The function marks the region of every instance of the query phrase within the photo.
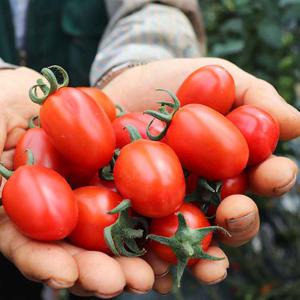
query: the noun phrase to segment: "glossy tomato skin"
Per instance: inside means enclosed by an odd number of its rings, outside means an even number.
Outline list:
[[[243,105],[230,112],[227,117],[243,134],[248,144],[249,150],[249,158],[248,165],[252,166],[257,164],[265,160],[272,154],[275,149],[278,142],[279,136],[279,125],[278,121],[269,114],[261,109],[255,107],[250,105]]]
[[[114,178],[117,189],[125,199],[130,199],[134,210],[143,216],[156,218],[172,214],[180,207],[183,202],[185,191],[185,182],[182,168],[176,155],[172,149],[167,145],[163,143],[140,139],[129,144],[123,147],[117,160],[114,169]]]
[[[90,180],[89,185],[90,186],[94,186],[105,187],[110,190],[116,192],[117,192],[117,190],[114,181],[110,180],[105,180],[100,178],[98,174],[98,173],[93,176],[94,177]]]
[[[220,190],[221,194],[221,199],[223,199],[231,195],[238,194],[244,194],[247,190],[248,185],[247,181],[247,177],[245,173],[244,172],[234,177],[223,180],[222,185]]]
[[[178,227],[178,221],[177,212],[165,217],[152,220],[150,226],[150,233],[153,234],[168,237],[174,236],[175,233]],[[188,226],[193,229],[211,226],[209,222],[201,210],[196,206],[190,203],[185,203],[177,210],[182,213],[186,221]],[[165,245],[163,245],[157,242],[151,241],[150,244],[151,249],[162,259],[172,264],[177,264],[177,259],[172,249]],[[203,250],[206,251],[211,243],[212,237],[212,233],[209,233],[204,239],[201,244]],[[190,259],[187,265],[192,265],[196,263],[199,259]]]
[[[86,94],[75,88],[67,87],[63,87],[58,90],[49,96],[41,107],[40,112],[40,116],[41,126],[46,132],[54,146],[63,156],[74,164],[81,168],[95,170],[108,164],[113,154],[115,146],[115,137],[111,123],[104,111]]]
[[[214,109],[222,114],[228,113],[235,99],[235,84],[233,79],[229,72],[221,66],[213,65],[208,65],[198,69],[186,78],[177,91],[177,96],[179,99],[182,106],[189,104],[196,103],[206,105]]]
[[[111,121],[113,121],[116,117],[116,109],[114,104],[111,100],[103,91],[98,88],[94,87],[78,87],[78,89],[90,96],[105,112]]]
[[[55,148],[52,144],[49,138],[45,132],[42,128],[31,128],[24,134],[18,142],[15,149],[14,162],[14,169],[27,164],[28,155],[26,150],[29,149],[32,151],[35,161],[35,165],[42,166],[52,169],[65,176],[67,172],[66,167],[67,163],[66,162],[61,155]]]
[[[72,190],[63,177],[53,170],[39,166],[20,166],[8,180],[4,187],[2,197],[3,205],[7,214],[12,221],[23,234],[33,239],[43,241],[51,241],[60,240],[69,235],[76,225],[78,216],[78,206]]]
[[[73,191],[78,202],[79,210],[78,222],[77,225],[73,231],[69,236],[70,241],[77,246],[89,250],[101,251],[109,254],[111,253],[109,248],[106,244],[104,237],[104,228],[111,225],[118,219],[118,214],[113,214],[111,215],[107,213],[118,205],[123,199],[116,193],[104,187],[87,186],[76,189]]]
[[[171,122],[166,135],[166,142],[176,153],[182,164],[186,169],[194,174],[209,180],[222,180],[240,174],[246,166],[248,160],[249,152],[246,140],[241,133],[226,117],[214,110],[206,106],[199,104],[189,104],[179,109],[175,114]]]

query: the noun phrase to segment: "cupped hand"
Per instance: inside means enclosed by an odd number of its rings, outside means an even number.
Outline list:
[[[113,80],[104,88],[104,92],[114,101],[129,111],[143,111],[147,109],[157,108],[156,100],[166,99],[166,95],[155,90],[160,87],[176,92],[180,85],[187,76],[199,67],[214,64],[221,65],[231,73],[234,79],[236,88],[236,97],[235,106],[246,104],[252,104],[268,112],[278,120],[280,125],[280,138],[285,141],[300,136],[300,113],[294,108],[285,102],[272,85],[247,73],[228,61],[216,58],[201,58],[197,59],[176,59],[154,62],[127,70]],[[244,244],[256,235],[259,229],[259,213],[255,202],[248,197],[241,195],[233,195],[223,200],[217,210],[215,223],[225,228],[231,233],[231,238],[221,235],[220,239],[223,243],[233,246],[239,246]],[[295,183],[298,170],[297,165],[291,160],[284,157],[272,156],[265,161],[251,169],[249,173],[249,182],[251,190],[258,195],[269,196],[280,196],[289,191]],[[193,268],[193,272],[200,281],[209,284],[217,283],[226,277],[228,265],[228,259],[218,261],[200,260]],[[171,279],[169,274],[157,280],[154,286],[157,290],[166,292],[171,285]],[[227,257],[218,246],[211,246],[208,251],[212,255]]]

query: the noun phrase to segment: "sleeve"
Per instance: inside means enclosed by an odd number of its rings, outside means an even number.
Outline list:
[[[11,64],[4,62],[0,57],[0,70],[3,69],[13,69],[17,68],[17,66],[12,64]]]
[[[113,68],[126,63],[144,63],[156,60],[166,59],[178,57],[198,57],[205,54],[205,38],[200,11],[196,0],[170,0],[160,1],[138,0],[110,0],[105,2],[110,20],[103,37],[99,45],[97,53],[91,69],[90,79],[92,86]]]

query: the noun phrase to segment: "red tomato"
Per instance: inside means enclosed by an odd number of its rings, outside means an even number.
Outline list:
[[[98,88],[92,87],[78,87],[78,89],[90,96],[105,112],[111,121],[113,121],[116,117],[116,109],[114,104],[110,99],[103,91]]]
[[[190,194],[190,193],[194,192],[197,187],[197,185],[199,180],[199,176],[193,174],[189,174],[186,179],[185,181],[186,183],[186,194]]]
[[[110,180],[105,180],[100,178],[98,174],[99,173],[95,174],[93,178],[90,180],[89,185],[92,186],[106,187],[108,189],[115,192],[117,191],[114,181]]]
[[[150,233],[161,236],[169,237],[173,237],[178,227],[178,221],[177,212],[170,215],[162,218],[154,219],[151,222],[150,229]],[[182,213],[185,219],[188,226],[192,229],[202,228],[210,226],[210,223],[200,209],[194,205],[190,203],[184,203],[178,211]],[[167,246],[151,240],[151,249],[162,259],[170,263],[175,264],[178,262],[176,256],[171,248]],[[212,238],[212,233],[209,233],[203,240],[201,244],[202,249],[205,251],[207,250],[211,242]],[[188,261],[188,265],[192,265],[196,263],[199,259],[191,259]]]
[[[238,194],[243,194],[246,192],[247,188],[247,177],[245,173],[242,173],[237,176],[223,180],[222,185],[220,190],[221,194],[221,199],[223,199],[231,195]]]
[[[76,226],[78,215],[78,206],[72,190],[63,177],[51,169],[39,166],[28,166],[20,166],[8,180],[5,185],[3,190],[2,199],[3,205],[7,214],[12,221],[23,234],[34,239],[44,241],[49,241],[60,240],[66,237]]]
[[[66,178],[68,182],[71,186],[73,188],[77,188],[88,185],[90,181],[93,177],[96,171],[97,170],[90,170],[84,169],[75,165],[69,164],[68,167],[68,173],[66,177]]]
[[[173,213],[179,208],[183,201],[185,190],[184,174],[179,161],[173,150],[167,145],[163,143],[140,139],[129,144],[123,147],[117,160],[114,169],[114,178],[117,189],[125,199],[130,199],[134,210],[143,216],[152,217],[162,217]]]
[[[209,65],[200,68],[195,71],[186,78],[177,91],[177,96],[180,101],[182,107],[187,104],[196,103],[206,105],[214,109],[223,114],[228,113],[235,99],[235,86],[233,78],[227,70],[220,66],[214,65]]]
[[[199,104],[189,104],[181,108],[175,113],[165,136],[166,142],[177,154],[183,166],[194,174],[205,178],[209,180],[220,180],[238,175],[242,172],[246,165],[248,160],[249,152],[246,140],[241,133],[226,117],[214,110],[206,106]]]
[[[76,88],[66,87],[62,87],[49,96],[41,107],[40,112],[40,116],[41,126],[48,135],[51,141],[58,151],[75,165],[84,169],[88,169],[95,170],[108,164],[112,157],[115,147],[115,137],[111,123],[104,111],[88,96]]]
[[[15,149],[14,162],[14,170],[23,165],[26,165],[27,161],[27,154],[26,150],[29,149],[32,151],[35,161],[35,165],[42,166],[52,169],[56,171],[62,175],[66,175],[66,161],[62,157],[59,152],[55,149],[46,133],[42,128],[32,128],[28,130],[18,142]]]
[[[86,186],[73,191],[78,202],[79,210],[78,222],[73,232],[69,236],[69,238],[74,245],[89,250],[101,251],[107,253],[111,253],[109,248],[106,244],[104,237],[104,228],[116,222],[119,214],[108,214],[107,212],[116,207],[123,199],[115,192],[111,191],[104,187],[100,187]]]
[[[116,148],[121,148],[126,145],[130,143],[130,136],[128,130],[124,127],[127,125],[131,125],[135,127],[144,139],[148,139],[146,133],[146,129],[148,125],[154,118],[150,116],[139,112],[134,112],[132,113],[127,113],[117,118],[113,122],[113,127],[115,132],[116,138]],[[164,123],[157,119],[155,119],[150,128],[151,134],[156,135],[160,133],[164,127]]]
[[[244,105],[237,108],[228,114],[227,117],[243,134],[248,144],[249,150],[249,158],[248,165],[255,165],[265,160],[272,154],[275,149],[278,142],[279,136],[279,125],[277,120],[273,118],[270,114],[260,109],[250,105]]]

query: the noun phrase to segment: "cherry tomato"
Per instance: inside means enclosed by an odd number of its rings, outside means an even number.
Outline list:
[[[111,121],[113,121],[116,117],[116,109],[114,104],[110,99],[103,91],[98,88],[92,87],[78,87],[78,89],[90,96],[100,107],[102,107],[105,112]]]
[[[116,222],[119,214],[108,214],[107,212],[116,207],[123,199],[117,193],[102,187],[87,186],[76,189],[73,191],[78,202],[79,210],[78,222],[73,232],[69,236],[69,238],[73,244],[82,248],[89,250],[101,251],[107,253],[111,253],[109,248],[106,244],[104,237],[104,228]]]
[[[88,96],[76,88],[66,87],[62,87],[49,96],[41,107],[40,114],[41,127],[45,130],[51,141],[57,150],[65,157],[75,165],[84,169],[88,169],[95,170],[108,164],[113,154],[115,147],[115,137],[111,123],[104,111]]]
[[[99,173],[95,174],[93,178],[90,180],[89,185],[92,186],[106,187],[108,189],[115,192],[117,191],[114,181],[110,180],[105,180],[100,178],[98,174]]]
[[[189,171],[208,180],[220,180],[238,175],[242,172],[246,165],[248,160],[249,152],[246,140],[241,133],[226,117],[214,110],[204,105],[198,104],[190,104],[182,107],[175,113],[165,136],[166,142],[177,154],[183,166]]]
[[[183,171],[179,161],[173,150],[167,145],[163,143],[140,139],[129,144],[123,147],[117,160],[114,169],[114,178],[117,189],[124,198],[131,200],[133,209],[141,215],[149,217],[162,217],[173,213],[179,208],[183,201],[185,190],[185,184]]]
[[[277,120],[273,118],[270,114],[256,107],[249,105],[244,105],[237,108],[228,114],[227,117],[243,134],[248,144],[249,150],[249,158],[248,165],[255,165],[263,161],[269,157],[275,149],[278,142],[279,136],[279,124]]]
[[[150,233],[161,236],[170,237],[174,236],[175,233],[178,228],[178,223],[177,212],[176,212],[168,216],[161,218],[151,220]],[[200,209],[196,206],[190,203],[185,203],[179,208],[178,212],[182,213],[185,219],[188,226],[192,229],[202,228],[210,226],[210,223]],[[170,263],[175,264],[178,262],[176,256],[171,248],[165,245],[161,244],[157,242],[151,241],[150,244],[151,249],[162,259]],[[207,250],[211,242],[212,238],[212,233],[209,233],[203,240],[201,244],[203,251]],[[192,265],[196,263],[199,259],[189,259],[188,265]]]
[[[246,192],[247,188],[247,177],[245,173],[242,173],[237,176],[223,180],[222,185],[220,190],[221,194],[221,199],[223,199],[231,195],[238,194],[243,194]]]
[[[195,71],[186,78],[177,91],[177,96],[180,101],[182,107],[187,104],[196,103],[206,105],[214,109],[223,114],[228,113],[235,99],[235,86],[233,78],[227,70],[220,66],[214,65],[209,65],[200,68]]]
[[[186,184],[186,194],[189,194],[193,192],[197,187],[198,182],[199,178],[200,177],[194,174],[189,174],[186,178],[185,180]]]
[[[2,197],[2,202],[7,214],[12,221],[23,234],[34,239],[44,241],[49,241],[60,240],[66,237],[76,226],[78,215],[78,206],[72,190],[63,177],[51,169],[39,166],[29,166],[20,166],[8,180],[4,187]]]
[[[29,149],[31,150],[34,156],[35,161],[35,165],[43,166],[52,169],[65,176],[67,171],[66,168],[66,162],[52,144],[49,138],[45,132],[42,128],[32,128],[28,130],[18,142],[15,149],[14,162],[14,170],[23,165],[26,165],[27,161],[27,155],[26,150]]]
[[[146,129],[148,125],[154,118],[150,116],[139,112],[134,112],[132,113],[127,113],[117,118],[113,122],[113,127],[115,132],[116,138],[116,148],[121,148],[126,145],[130,143],[130,136],[128,132],[125,127],[125,126],[129,124],[134,126],[138,130],[143,139],[148,139],[146,133]],[[155,119],[150,128],[150,132],[154,135],[158,134],[162,131],[164,126],[163,122],[162,122],[157,119]]]

